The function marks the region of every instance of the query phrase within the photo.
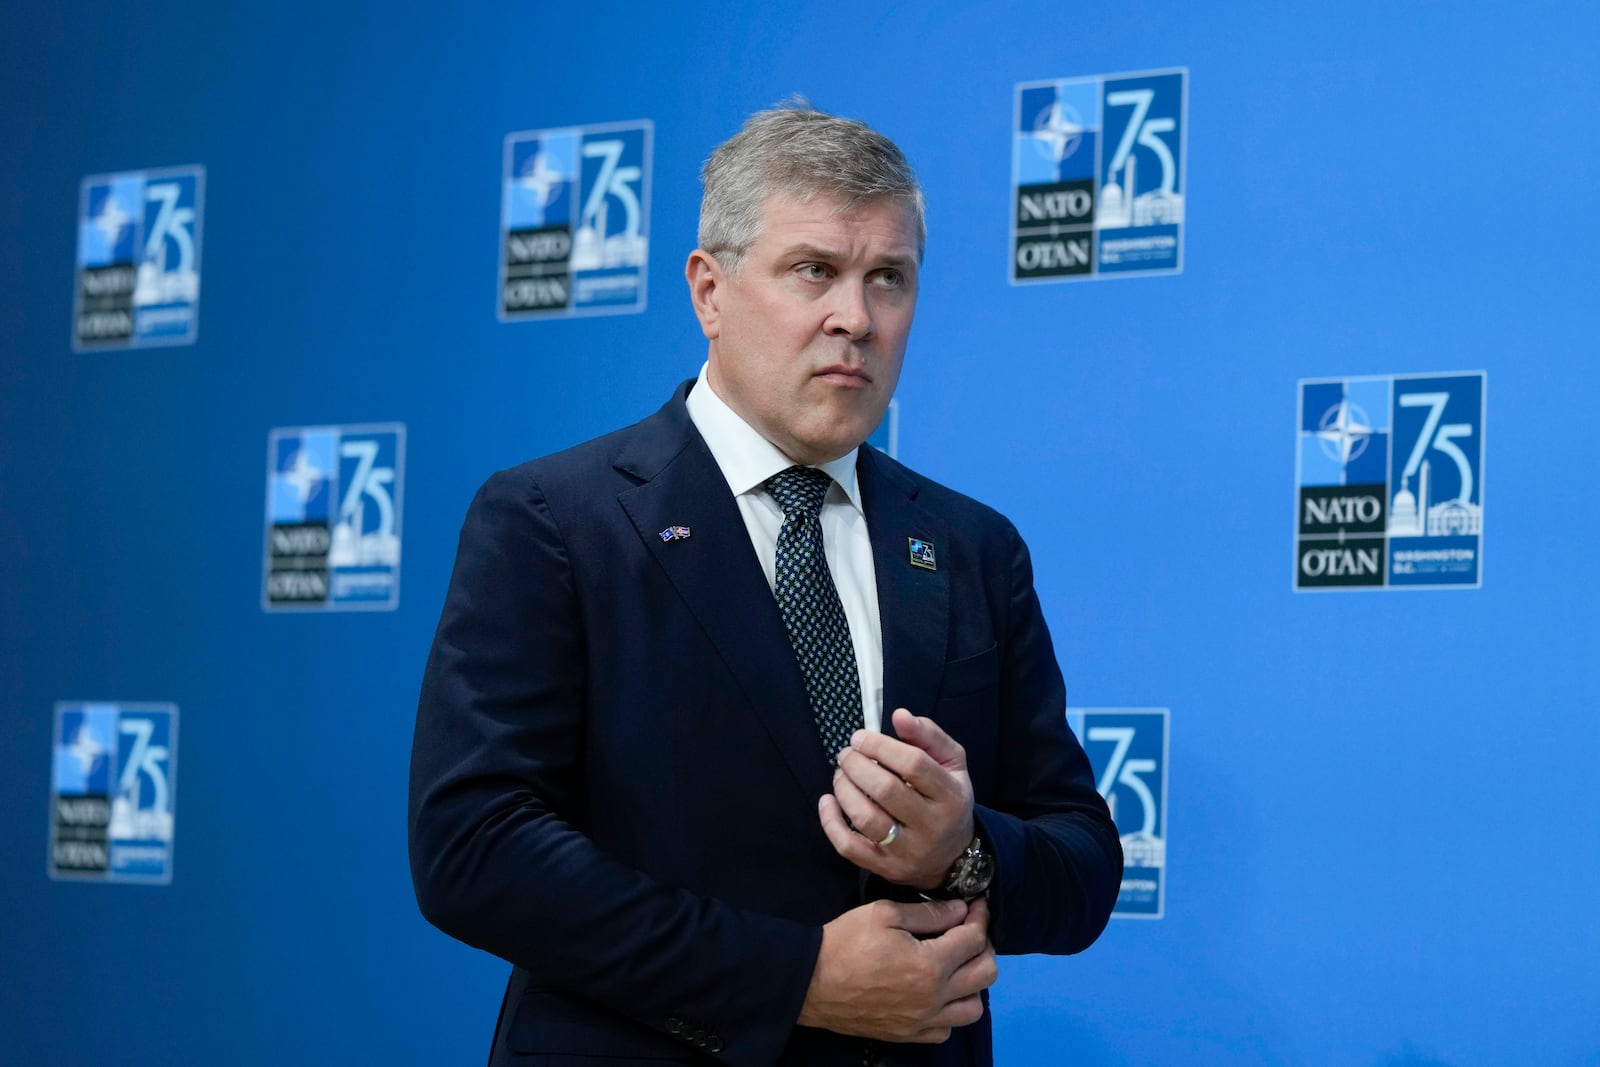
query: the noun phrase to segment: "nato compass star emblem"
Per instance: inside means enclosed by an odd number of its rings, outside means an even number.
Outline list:
[[[1058,165],[1075,151],[1082,140],[1085,127],[1081,117],[1071,106],[1057,101],[1035,119],[1032,135],[1035,139],[1035,144],[1046,158]]]
[[[89,777],[99,759],[108,754],[108,750],[93,736],[89,723],[86,718],[81,725],[71,745],[67,747],[67,751],[78,760],[85,778]]]
[[[537,211],[539,224],[544,224],[544,209],[549,206],[560,186],[569,181],[569,176],[551,164],[551,158],[541,149],[524,167],[518,179],[519,183],[528,194]]]
[[[315,459],[305,447],[301,447],[295,452],[292,464],[288,469],[279,473],[282,480],[295,488],[302,505],[308,501],[322,482],[329,477],[329,473],[322,470],[317,466]]]
[[[98,215],[94,219],[93,225],[102,231],[108,248],[115,248],[123,228],[133,221],[121,208],[113,194],[107,196]]]
[[[1374,429],[1367,414],[1361,407],[1347,399],[1343,399],[1326,411],[1320,420],[1316,434],[1324,453],[1344,466],[1364,453],[1370,442]]]

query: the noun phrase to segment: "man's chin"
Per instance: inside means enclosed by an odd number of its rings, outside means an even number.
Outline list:
[[[796,442],[796,448],[804,452],[807,458],[799,461],[809,465],[817,465],[838,459],[865,442],[871,432],[869,428],[858,433],[831,433],[825,437],[815,437],[803,442]]]
[[[807,465],[817,465],[839,458],[863,443],[881,425],[888,403],[884,402],[817,405],[806,413],[806,418],[788,428],[791,432],[774,441],[791,459]]]

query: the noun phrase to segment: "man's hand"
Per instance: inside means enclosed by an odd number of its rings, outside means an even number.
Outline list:
[[[972,787],[966,766],[964,749],[929,718],[915,717],[905,708],[893,712],[893,723],[898,739],[879,733],[857,730],[850,745],[839,755],[833,794],[819,798],[819,815],[823,830],[840,856],[891,882],[926,890],[938,889],[974,834]],[[881,845],[893,827],[899,827],[889,842]]]
[[[971,902],[943,901],[909,904],[878,901],[852,909],[824,926],[820,953],[797,1023],[853,1036],[893,1042],[941,1043],[950,1036],[951,1028],[977,1022],[984,1012],[979,993],[993,984],[998,974],[995,956],[987,935],[988,910],[985,900]]]

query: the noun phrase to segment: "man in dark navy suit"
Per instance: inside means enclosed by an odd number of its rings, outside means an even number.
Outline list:
[[[490,1055],[492,1065],[692,1063],[975,1065],[992,1063],[987,993],[997,974],[996,953],[1080,952],[1103,930],[1120,885],[1121,847],[1082,751],[1064,724],[1064,691],[1021,538],[1005,518],[863,446],[894,394],[914,310],[924,243],[922,192],[898,147],[865,126],[795,106],[759,113],[706,163],[699,241],[686,270],[693,307],[709,343],[706,366],[656,414],[615,433],[493,476],[473,500],[424,681],[413,753],[410,814],[412,871],[422,912],[445,932],[514,964]]]

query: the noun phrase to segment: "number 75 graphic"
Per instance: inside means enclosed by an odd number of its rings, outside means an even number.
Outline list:
[[[1165,837],[1164,812],[1168,712],[1164,709],[1083,710],[1085,747],[1097,772],[1097,791],[1106,799],[1121,834]],[[1139,804],[1137,811],[1118,810],[1135,801]]]

